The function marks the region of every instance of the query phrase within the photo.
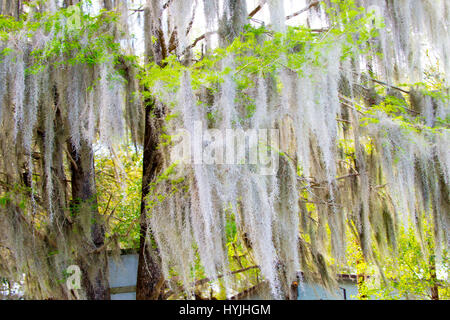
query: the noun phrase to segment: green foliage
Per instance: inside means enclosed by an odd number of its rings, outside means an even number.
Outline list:
[[[276,87],[281,90],[280,70],[285,70],[303,76],[307,76],[306,67],[326,68],[323,56],[338,47],[340,59],[346,59],[354,55],[367,56],[375,54],[369,43],[379,35],[379,31],[385,24],[372,13],[366,13],[363,8],[358,8],[352,0],[341,1],[333,0],[332,3],[339,8],[331,7],[326,9],[330,17],[330,27],[323,30],[316,30],[302,26],[288,26],[285,33],[277,33],[264,26],[256,27],[249,25],[245,26],[243,33],[226,48],[217,48],[189,66],[179,60],[177,56],[171,55],[161,64],[152,63],[146,66],[145,70],[141,75],[141,83],[150,90],[145,95],[161,97],[172,96],[179,90],[181,76],[185,73],[189,73],[193,90],[203,89],[216,94],[226,75],[231,75],[237,89],[236,103],[245,107],[247,113],[241,121],[245,121],[245,117],[251,117],[254,111],[254,101],[246,94],[246,90],[254,88],[256,75],[274,79]],[[367,109],[356,103],[355,108],[362,114],[360,126],[380,123],[380,115],[386,116],[401,126],[402,130],[418,133],[436,133],[448,127],[448,119],[443,119],[433,128],[426,126],[422,118],[412,110],[407,96],[387,94],[386,86],[381,84],[374,87],[385,97],[382,102]],[[364,299],[376,293],[392,297],[389,287],[394,287],[403,297],[407,290],[420,294],[433,283],[428,282],[413,289],[415,279],[404,266],[418,260],[424,269],[429,261],[415,251],[418,242],[408,236],[401,237],[398,250],[402,252],[399,258],[404,267],[395,273],[394,261],[387,261],[386,269],[398,282],[392,281],[383,287],[375,287],[368,281],[364,281],[359,284],[360,298]],[[234,213],[230,209],[227,213],[226,236],[229,260],[232,266],[232,270],[252,265],[252,259],[232,218]],[[376,267],[366,262],[357,239],[353,238],[348,254],[351,271],[360,274],[375,274]],[[434,99],[449,100],[444,87],[434,75],[437,72],[430,72],[427,83],[400,85],[398,87],[421,87],[424,95],[430,95]],[[344,155],[344,162],[355,163],[355,141],[342,139],[338,144]],[[360,142],[365,152],[369,156],[377,152],[372,139],[362,136]],[[306,203],[306,207],[311,214],[311,219],[316,218],[317,209],[314,203]],[[231,56],[233,65],[224,67],[224,65]],[[170,143],[172,137],[165,135],[163,140]],[[213,122],[216,115],[211,113],[208,118]],[[158,195],[160,200],[169,195]],[[309,235],[305,234],[305,239],[310,242]],[[165,173],[162,178],[167,179]],[[167,101],[169,107],[171,102]]]
[[[244,93],[246,89],[254,87],[254,75],[261,74],[266,76],[271,75],[278,79],[279,69],[284,68],[301,75],[305,65],[313,65],[322,68],[322,55],[340,43],[342,59],[356,52],[364,55],[368,50],[367,42],[377,35],[376,28],[368,27],[373,24],[374,16],[370,13],[365,15],[362,8],[357,8],[352,0],[339,1],[341,9],[338,13],[329,8],[335,17],[332,21],[330,29],[318,31],[304,26],[288,27],[286,33],[280,33],[274,32],[262,26],[257,28],[247,25],[240,37],[237,37],[227,48],[217,48],[192,65],[186,66],[174,55],[169,56],[161,65],[152,63],[148,66],[142,76],[142,83],[151,90],[148,94],[161,95],[160,88],[169,93],[176,92],[179,86],[181,75],[185,72],[189,72],[191,76],[193,89],[208,88],[212,92],[216,92],[219,84],[223,82],[224,76],[231,74],[240,92],[238,99],[246,105],[250,117],[254,108],[253,103]],[[233,57],[233,67],[220,68],[227,57]],[[376,27],[382,27],[381,23],[377,22]],[[281,85],[279,79],[277,85]]]
[[[435,248],[432,231],[429,225],[426,225],[424,238],[424,242],[420,241],[413,227],[402,229],[398,238],[398,247],[396,252],[392,252],[391,258],[387,257],[383,259],[382,269],[385,277],[381,279],[375,276],[366,282],[363,292],[368,298],[385,299],[431,299],[431,288],[437,286],[439,293],[439,299],[444,300],[450,299],[450,286],[448,277],[449,263],[448,253],[445,250],[440,261],[436,261]]]
[[[34,58],[35,64],[29,68],[28,72],[37,72],[52,62],[56,67],[63,64],[84,64],[92,66],[110,60],[113,64],[118,63],[120,45],[115,39],[112,30],[113,26],[117,24],[119,14],[108,11],[101,11],[97,16],[81,11],[84,0],[76,5],[62,8],[52,14],[47,12],[35,12],[24,15],[18,21],[10,17],[0,15],[0,39],[5,41],[19,33],[37,42],[42,40],[41,32],[52,36],[43,47],[35,47],[31,53]]]
[[[386,95],[383,101],[377,105],[374,105],[370,108],[366,110],[358,109],[365,115],[360,118],[360,126],[364,127],[370,124],[378,124],[380,121],[380,115],[385,115],[390,117],[393,121],[398,123],[406,132],[412,132],[430,134],[434,134],[442,132],[450,127],[450,119],[441,119],[437,117],[435,124],[431,127],[426,125],[423,116],[412,108],[411,103],[405,98],[399,98],[398,96]],[[446,88],[441,86],[436,86],[441,89],[434,88],[426,83],[417,83],[409,85],[403,84],[401,86],[408,86],[417,90],[424,96],[429,96],[436,101],[440,101],[447,105],[450,100],[450,97]]]
[[[132,150],[130,146],[124,145],[114,155],[103,153],[97,153],[95,161],[96,175],[96,181],[98,193],[98,200],[99,212],[103,214],[108,222],[109,230],[107,237],[118,236],[119,243],[122,248],[137,248],[139,245],[139,223],[141,200],[142,178],[142,155],[140,151],[136,152]]]

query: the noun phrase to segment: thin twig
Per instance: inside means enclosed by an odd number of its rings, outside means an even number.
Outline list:
[[[286,16],[286,20],[288,20],[310,9],[315,6],[316,6],[321,2],[319,1],[315,1],[308,6],[292,14],[293,15]],[[266,0],[262,0],[259,5],[252,10],[248,16],[249,18],[253,18],[254,15],[261,10],[263,6],[266,2]],[[209,33],[205,33],[194,40],[194,42],[186,48],[185,52],[190,49],[191,49],[196,46],[196,44],[200,41],[205,39],[208,34]],[[314,31],[322,31],[318,29]]]
[[[261,0],[259,5],[254,9],[250,12],[249,17],[252,18],[259,12],[267,1],[268,0]]]
[[[339,118],[336,118],[336,121],[341,122],[347,123],[351,124],[352,122],[351,121]]]
[[[173,0],[169,0],[163,5],[163,9],[167,9],[169,7]]]
[[[216,280],[222,278],[227,275],[233,275],[237,274],[250,270],[259,268],[259,266],[257,265],[253,265],[255,266],[252,266],[234,271],[224,274],[218,275],[216,279],[204,278],[196,281],[190,284],[190,286],[195,288],[196,287],[207,283],[213,280]],[[167,297],[175,293],[172,291],[170,291],[165,294],[166,298]]]
[[[196,8],[198,4],[198,1],[196,0],[194,6],[193,10],[192,17],[187,28],[186,35],[187,36],[191,30],[195,19],[196,12]]]
[[[105,209],[103,213],[104,216],[107,212],[109,208],[110,203],[113,195],[112,194],[111,192]]]
[[[304,8],[290,15],[286,16],[286,20],[292,19],[293,18],[299,15],[304,12],[305,12],[318,5],[322,1],[314,1],[316,2],[312,2],[311,4]]]
[[[406,94],[410,94],[410,91],[405,90],[396,86],[391,85],[385,82],[372,78],[370,78],[370,80],[381,85],[389,87],[393,89],[395,89],[402,92]]]
[[[73,166],[74,166],[75,170],[78,170],[78,167],[76,162],[73,158],[70,153],[67,149],[66,147],[63,147],[69,159]]]

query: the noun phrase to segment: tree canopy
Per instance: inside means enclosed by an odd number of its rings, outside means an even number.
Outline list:
[[[450,4],[443,0],[386,1],[382,0],[305,0],[299,9],[283,0],[251,1],[240,0],[54,1],[6,1],[0,2],[0,276],[8,283],[20,283],[27,298],[88,299],[109,299],[107,256],[126,248],[138,249],[137,299],[204,297],[227,298],[263,280],[270,286],[269,298],[290,298],[290,287],[301,273],[301,281],[318,281],[328,289],[336,286],[337,273],[358,273],[359,298],[448,298],[448,230],[450,214],[450,161],[449,38]],[[64,285],[69,265],[79,265],[83,274],[81,290],[75,292]]]

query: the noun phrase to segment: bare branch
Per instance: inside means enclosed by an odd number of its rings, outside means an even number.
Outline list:
[[[173,1],[174,0],[169,0],[163,5],[163,9],[167,9]]]
[[[259,12],[267,1],[268,0],[261,0],[259,5],[253,10],[249,13],[249,17],[251,18]]]
[[[196,10],[198,3],[198,1],[196,0],[194,6],[191,20],[190,21],[186,32],[186,36],[188,35],[192,28],[194,20],[195,20]]]
[[[320,4],[321,1],[314,1],[316,2],[312,2],[311,4],[304,8],[290,15],[286,16],[286,20],[289,20],[311,9],[311,8],[315,7]]]

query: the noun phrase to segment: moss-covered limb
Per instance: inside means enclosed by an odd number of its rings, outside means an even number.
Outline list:
[[[79,255],[80,267],[83,274],[83,286],[86,292],[86,298],[94,300],[105,300],[109,299],[109,289],[107,272],[108,268],[106,252],[104,251],[99,252],[93,251],[86,253],[83,252],[85,247],[96,249],[102,247],[105,241],[105,227],[103,219],[98,210],[96,185],[95,182],[94,157],[92,145],[83,142],[80,147],[79,151],[74,150],[72,143],[68,142],[69,151],[76,164],[71,164],[71,177],[72,213],[76,219],[82,223],[87,223],[81,228],[87,228],[87,238],[83,240],[87,243],[81,244],[80,252],[76,252],[75,255]]]
[[[83,19],[83,32],[66,24],[67,18],[77,14],[75,8],[48,8],[53,2],[48,0],[44,5],[30,8],[29,13],[16,22],[1,16],[1,32],[2,44],[0,76],[2,85],[0,103],[2,111],[1,149],[2,155],[0,162],[9,177],[9,183],[23,185],[29,189],[25,194],[28,198],[20,205],[26,208],[26,218],[37,232],[26,233],[36,241],[16,241],[11,244],[17,254],[13,261],[33,284],[27,287],[32,291],[26,293],[28,297],[57,298],[76,298],[65,291],[65,268],[72,264],[80,264],[83,272],[83,289],[80,297],[96,299],[108,299],[108,287],[106,253],[94,250],[104,245],[105,224],[97,209],[92,145],[100,134],[103,143],[111,143],[120,136],[122,106],[120,98],[121,76],[114,68],[118,59],[123,56],[112,34],[108,33],[108,24],[115,23],[115,13],[98,15],[83,14],[73,17]],[[139,115],[139,103],[134,103],[128,98],[128,124],[132,125]],[[128,91],[138,91],[136,75],[128,64]],[[35,254],[25,254],[27,247],[38,248]],[[8,187],[1,187],[1,197],[8,193]],[[8,241],[18,238],[5,233]],[[90,37],[86,43],[80,39],[85,36]],[[73,5],[79,2],[74,1],[66,4]],[[105,55],[112,59],[105,62]],[[13,62],[10,68],[3,68]],[[135,136],[139,135],[137,126]],[[70,182],[66,177],[71,174]]]
[[[19,19],[19,17],[23,12],[23,6],[22,1],[14,0],[5,0],[0,3],[0,14],[14,17],[15,19]]]
[[[137,279],[137,299],[141,300],[154,299],[158,298],[163,285],[164,279],[160,270],[160,259],[158,256],[158,249],[153,246],[154,241],[152,233],[147,221],[147,197],[150,191],[150,184],[154,179],[161,165],[161,155],[158,149],[159,143],[159,129],[161,119],[153,117],[156,111],[156,100],[148,100],[145,112],[145,127],[144,144],[143,167],[142,193],[140,226],[140,238],[139,261]]]
[[[136,298],[140,300],[157,299],[160,295],[164,282],[164,278],[161,271],[161,263],[157,247],[154,244],[154,237],[151,229],[148,223],[147,198],[150,192],[151,184],[157,175],[162,165],[162,157],[160,147],[160,141],[161,127],[163,126],[164,106],[153,97],[149,96],[144,101],[145,122],[143,144],[143,161],[142,194],[140,220],[140,237],[139,258],[137,279]],[[161,16],[162,9],[157,1],[150,1],[148,6],[145,10],[145,50],[146,58],[148,62],[152,61],[158,65],[162,66],[164,58],[167,56],[167,49],[163,34]]]

